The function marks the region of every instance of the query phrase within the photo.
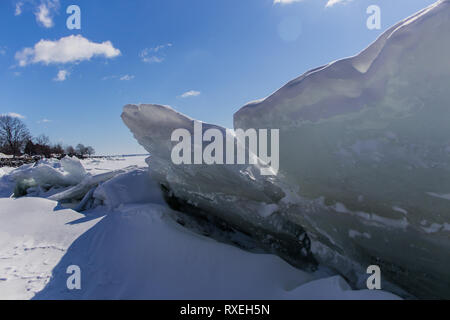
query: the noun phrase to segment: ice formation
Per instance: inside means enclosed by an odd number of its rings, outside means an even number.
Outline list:
[[[149,197],[149,193],[158,194],[153,190],[157,188],[161,192],[155,182],[149,181],[147,170],[140,169],[135,165],[126,166],[114,165],[118,168],[98,172],[94,169],[94,173],[87,172],[84,166],[77,158],[66,157],[60,160],[54,159],[45,159],[33,164],[24,165],[4,175],[0,170],[0,196],[19,198],[24,196],[31,197],[41,197],[60,202],[63,206],[75,209],[77,211],[83,211],[100,206],[105,206],[111,210],[123,204],[152,201],[156,203],[164,202],[163,198]],[[100,161],[93,161],[94,165]]]
[[[172,148],[171,135],[174,130],[182,128],[194,134],[195,121],[167,107],[154,105],[147,105],[135,106],[130,105],[125,107],[123,115],[123,120],[132,130],[136,138],[150,153],[149,163],[150,174],[162,187],[165,193],[166,200],[172,207],[182,212],[209,219],[211,223],[217,224],[233,233],[246,235],[258,241],[261,247],[270,252],[275,252],[295,265],[312,270],[316,268],[316,260],[311,256],[309,240],[301,226],[292,225],[285,219],[283,214],[276,214],[276,205],[284,196],[282,190],[274,184],[274,178],[267,176],[262,176],[260,168],[256,165],[176,165],[171,162],[171,154]],[[203,131],[213,128],[225,132],[224,128],[203,123]],[[227,135],[223,133],[224,140]]]
[[[99,185],[92,194],[93,201],[99,201],[110,210],[115,209],[123,205],[145,203],[150,202],[154,204],[165,204],[162,193],[157,183],[149,178],[147,169],[135,169],[118,175],[111,179]]]
[[[235,116],[235,128],[280,128],[280,169],[286,182],[299,187],[298,196],[309,201],[292,205],[288,211],[292,221],[306,227],[309,235],[341,255],[364,264],[379,264],[386,276],[415,294],[424,297],[450,297],[450,230],[446,227],[450,219],[450,202],[444,197],[436,197],[429,194],[448,194],[450,190],[450,145],[449,141],[450,99],[448,88],[450,81],[450,37],[450,1],[440,1],[388,30],[372,45],[355,57],[338,61],[312,71],[292,81],[265,100],[245,106]],[[348,237],[352,228],[365,236]],[[321,203],[320,210],[307,208],[314,203]],[[442,226],[429,233],[428,228],[433,225]]]
[[[313,274],[294,268],[276,256],[258,253],[247,252],[221,242],[231,242],[230,231],[211,227],[200,219],[187,219],[182,213],[171,210],[165,201],[160,186],[153,180],[148,178],[148,170],[145,166],[144,157],[124,157],[111,159],[90,159],[81,161],[86,173],[81,182],[74,187],[60,188],[56,186],[37,197],[26,197],[12,198],[2,195],[2,180],[7,185],[13,168],[1,168],[0,173],[0,234],[0,299],[186,299],[318,299],[399,299],[394,295],[384,291],[352,290],[343,278],[323,270]],[[75,263],[82,271],[82,283],[80,291],[67,289],[68,267]],[[45,197],[55,191],[62,202],[78,204],[77,210],[86,210],[81,214]],[[36,167],[51,163],[52,167],[61,169],[58,160],[40,162]],[[211,235],[220,242],[204,237],[198,233]],[[28,170],[28,165],[14,171]],[[180,223],[197,232],[182,228]],[[7,186],[7,190],[12,190],[13,186]],[[240,237],[239,243],[246,239]],[[272,211],[270,205],[267,214]]]
[[[137,139],[151,154],[149,165],[153,177],[163,186],[168,198],[178,205],[208,217],[214,216],[256,239],[267,249],[275,251],[290,262],[300,266],[314,268],[316,261],[337,270],[357,286],[362,287],[360,279],[368,265],[376,264],[381,267],[384,279],[421,298],[450,298],[450,201],[450,145],[449,141],[450,99],[450,37],[450,0],[441,0],[391,28],[365,50],[353,57],[337,61],[310,71],[289,83],[267,98],[247,105],[235,114],[234,128],[280,129],[280,172],[277,177],[260,177],[256,166],[196,165],[175,167],[170,159],[171,133],[181,127],[193,132],[194,121],[167,107],[154,105],[126,106],[122,117]],[[226,129],[204,124],[222,131]]]
[[[33,164],[25,165],[11,172],[11,177],[16,184],[14,192],[15,196],[32,195],[42,195],[55,188],[61,188],[76,185],[81,182],[86,175],[86,172],[83,166],[78,159],[74,158],[66,157],[61,160],[51,159],[45,159]]]

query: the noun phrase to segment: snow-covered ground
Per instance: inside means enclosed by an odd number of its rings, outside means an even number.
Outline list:
[[[296,269],[274,255],[251,253],[197,234],[177,224],[169,215],[172,211],[164,202],[161,194],[154,184],[145,182],[151,178],[138,171],[126,172],[111,180],[101,184],[97,189],[98,196],[109,200],[105,203],[81,214],[70,209],[65,209],[56,202],[45,198],[27,197],[13,199],[8,197],[0,198],[0,299],[232,299],[396,299],[394,295],[381,291],[353,291],[342,277],[321,270],[313,274]],[[82,161],[85,171],[93,175],[116,171],[133,166],[146,167],[145,157],[128,157],[124,158],[86,160]],[[66,283],[69,276],[66,272],[70,265],[78,265],[81,270],[81,290],[69,290]],[[127,189],[139,194],[138,190],[148,191],[148,203],[132,194],[127,198]],[[11,174],[13,170],[3,168],[2,172]],[[10,177],[5,174],[0,178],[3,182]],[[121,201],[112,200],[122,197]]]
[[[147,167],[147,163],[145,161],[148,156],[134,156],[124,157],[116,156],[118,157],[113,157],[94,159],[86,159],[81,161],[87,172],[94,174],[100,174],[108,171],[112,171],[126,168],[131,166],[135,166],[145,168]]]
[[[48,283],[53,269],[67,251],[71,244],[80,236],[98,222],[98,218],[82,223],[72,223],[77,220],[82,219],[83,215],[71,210],[59,210],[56,202],[38,198],[8,199],[3,197],[0,201],[0,299],[30,299]]]

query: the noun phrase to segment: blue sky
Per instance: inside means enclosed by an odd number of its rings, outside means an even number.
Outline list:
[[[13,114],[24,119],[33,135],[46,134],[55,142],[74,145],[80,142],[93,146],[99,154],[144,153],[120,119],[122,107],[129,103],[155,103],[169,105],[181,112],[201,120],[232,128],[232,114],[249,101],[265,97],[305,71],[337,59],[354,55],[367,46],[392,24],[435,2],[430,0],[207,0],[0,0],[0,114]],[[373,3],[381,7],[382,30],[368,30],[366,8]],[[81,8],[81,30],[70,30],[66,27],[67,7],[74,4]]]

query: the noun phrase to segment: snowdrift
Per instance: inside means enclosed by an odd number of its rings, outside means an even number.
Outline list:
[[[6,279],[0,279],[0,298],[67,299],[288,299],[310,298],[325,299],[399,299],[388,292],[363,290],[354,292],[341,277],[335,276],[317,280],[318,275],[312,275],[294,268],[275,256],[249,253],[193,233],[180,226],[168,217],[171,211],[167,206],[150,203],[127,205],[113,212],[103,212],[104,217],[90,220],[80,219],[81,215],[71,210],[55,211],[56,202],[44,199],[25,198],[17,200],[0,199],[0,219],[9,221],[6,226],[0,224],[0,236],[6,232],[10,237],[0,237],[0,257],[0,270]],[[66,284],[68,276],[66,270],[72,264],[81,268],[81,290],[68,290]],[[23,246],[17,246],[17,239],[20,235],[28,240]],[[20,227],[25,219],[33,222],[24,230]],[[15,212],[18,205],[22,210],[19,215]],[[16,267],[8,269],[12,264]]]
[[[46,286],[51,279],[52,270],[56,266],[75,240],[97,223],[100,219],[91,219],[82,223],[73,223],[85,217],[81,214],[69,209],[61,209],[56,202],[40,198],[32,198],[10,199],[0,199],[0,298],[9,300],[18,299],[31,299]]]
[[[357,56],[337,61],[305,73],[265,99],[248,104],[236,113],[234,119],[234,128],[280,129],[280,174],[271,178],[259,176],[257,166],[228,166],[218,165],[174,166],[169,153],[173,145],[170,139],[174,129],[184,128],[191,132],[195,121],[167,107],[154,105],[126,106],[122,118],[140,144],[150,152],[149,165],[152,177],[161,184],[175,204],[207,217],[214,216],[256,239],[264,249],[278,254],[293,264],[308,269],[314,269],[318,262],[337,270],[358,287],[365,286],[361,279],[368,265],[379,264],[391,290],[407,295],[395,285],[420,298],[450,298],[450,146],[448,138],[450,133],[450,59],[450,0],[442,0],[389,29],[375,42]],[[203,124],[211,129],[226,130],[213,125]]]

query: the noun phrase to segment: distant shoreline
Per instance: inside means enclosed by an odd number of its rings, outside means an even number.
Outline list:
[[[19,158],[0,158],[0,168],[5,167],[19,167],[26,164],[37,163],[41,159],[25,158],[21,158],[17,157]],[[133,157],[146,156],[150,156],[150,154],[131,154],[127,155],[117,155],[97,156],[93,156],[87,157],[84,159],[102,159],[118,157]]]

